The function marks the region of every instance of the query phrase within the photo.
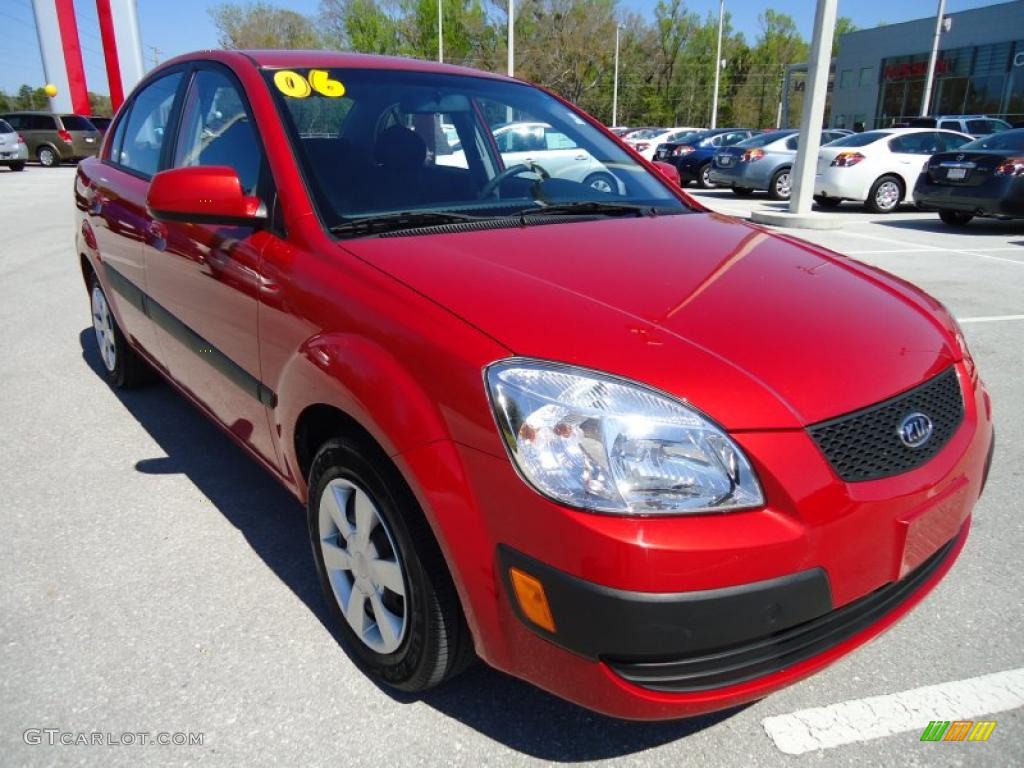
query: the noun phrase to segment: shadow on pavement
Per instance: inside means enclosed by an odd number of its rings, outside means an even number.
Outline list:
[[[165,382],[135,390],[111,390],[118,399],[161,448],[166,457],[138,459],[134,468],[145,474],[184,474],[241,533],[253,550],[313,613],[336,641],[309,550],[304,507],[203,414]],[[480,663],[442,687],[416,697],[377,687],[395,701],[404,704],[419,701],[510,748],[546,761],[571,762],[624,756],[683,738],[734,715],[739,709],[669,723],[634,723],[610,719],[574,705]],[[83,360],[98,378],[106,382],[91,326],[79,334]]]
[[[975,218],[965,226],[953,227],[942,222],[936,213],[928,212],[921,212],[923,217],[912,219],[878,219],[877,222],[885,226],[914,231],[931,232],[948,235],[968,235],[984,237],[1003,237],[1024,232],[1024,219],[1016,220],[1002,220],[982,218]],[[1011,244],[1024,245],[1024,243],[1012,243]]]

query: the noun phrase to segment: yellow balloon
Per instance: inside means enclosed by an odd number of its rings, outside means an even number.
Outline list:
[[[46,84],[43,89],[46,95],[51,98],[57,95],[58,90],[56,86],[52,84]]]

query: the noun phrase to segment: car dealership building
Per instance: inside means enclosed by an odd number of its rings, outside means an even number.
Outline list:
[[[1013,123],[1024,121],[1024,0],[1017,0],[947,15],[949,30],[942,33],[929,114],[983,114],[1002,117]],[[833,127],[851,128],[859,121],[867,127],[883,127],[919,115],[935,27],[935,16],[853,32],[841,36],[835,67],[835,78],[829,123]]]

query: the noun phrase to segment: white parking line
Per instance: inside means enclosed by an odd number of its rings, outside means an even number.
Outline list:
[[[761,725],[781,752],[794,755],[916,730],[923,732],[931,720],[946,720],[971,719],[1024,706],[1024,667],[963,680],[922,687],[908,691],[847,701],[828,706],[802,710],[790,714],[765,718]]]
[[[1007,321],[1024,320],[1024,314],[1018,314],[1016,315],[986,316],[963,318],[957,318],[957,320],[960,324],[971,323],[983,323]]]
[[[961,254],[1024,266],[1024,261],[996,256],[983,252],[987,249],[967,250],[960,249],[953,247],[940,247],[927,244],[906,242],[898,239],[885,237],[846,230],[841,230],[841,235],[885,243],[891,246],[900,246],[899,252],[915,252],[919,253],[926,252]]]

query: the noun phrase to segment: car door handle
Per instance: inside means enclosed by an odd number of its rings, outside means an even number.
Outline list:
[[[586,158],[586,153],[580,153],[576,155],[575,156],[574,160],[585,160]]]

